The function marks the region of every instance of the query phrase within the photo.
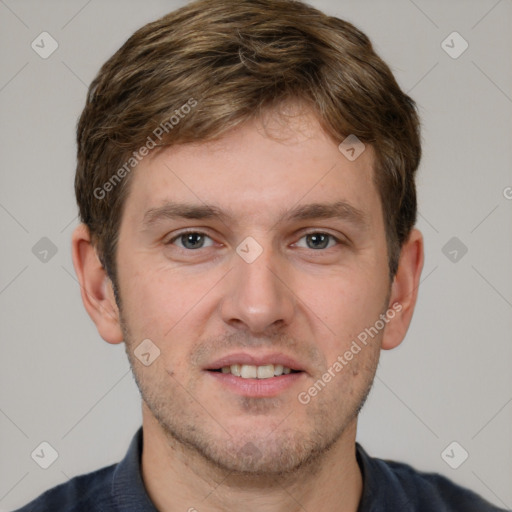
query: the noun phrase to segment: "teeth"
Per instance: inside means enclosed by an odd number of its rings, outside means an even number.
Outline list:
[[[250,378],[252,379],[257,378],[257,368],[256,366],[246,365],[242,365],[241,368],[240,376],[246,379]]]
[[[222,367],[221,372],[225,374],[230,373],[235,376],[247,379],[267,379],[276,376],[286,375],[291,373],[291,369],[287,367],[283,367],[282,365],[271,365],[273,364],[259,366],[232,364],[234,365]]]
[[[264,379],[269,378],[274,376],[274,365],[265,365],[263,366],[258,366],[257,369],[257,378],[260,379]]]
[[[274,365],[274,376],[279,376],[283,374],[283,366],[281,365]]]

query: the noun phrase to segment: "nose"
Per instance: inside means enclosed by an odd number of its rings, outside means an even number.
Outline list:
[[[279,259],[268,247],[261,253],[257,259],[249,263],[237,254],[234,257],[235,261],[233,270],[229,274],[223,302],[221,308],[221,314],[224,322],[235,328],[246,329],[254,334],[261,333],[288,325],[291,321],[294,313],[296,300],[291,285],[289,275],[286,268],[286,262]]]

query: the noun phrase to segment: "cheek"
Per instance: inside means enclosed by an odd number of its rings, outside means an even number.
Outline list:
[[[185,269],[179,268],[172,269],[167,266],[151,266],[146,262],[140,265],[130,264],[126,262],[123,269],[124,280],[121,295],[123,306],[124,319],[129,323],[130,329],[134,335],[151,338],[166,344],[177,337],[181,339],[187,333],[189,337],[194,326],[199,326],[198,315],[204,315],[204,309],[208,303],[207,293],[220,280],[216,273],[204,273],[200,275],[194,275]]]
[[[130,279],[125,281],[126,285],[122,292],[123,310],[123,319],[128,330],[129,339],[125,339],[128,348],[136,353],[139,345],[142,341],[148,339],[158,347],[159,353],[157,358],[153,364],[147,368],[135,363],[139,370],[139,378],[142,382],[153,383],[147,385],[147,389],[162,385],[167,386],[175,379],[182,381],[186,372],[184,368],[187,357],[187,352],[190,348],[188,340],[196,335],[191,329],[196,324],[189,322],[193,317],[189,299],[194,293],[185,287],[182,293],[176,283],[163,278],[162,273],[137,271],[133,273]]]
[[[309,280],[304,283],[304,301],[308,306],[312,316],[312,321],[324,327],[330,333],[331,345],[332,350],[338,351],[348,344],[361,332],[366,328],[374,324],[382,312],[387,292],[386,284],[382,278],[378,280],[374,277],[379,274],[367,274],[360,272],[347,271],[326,277],[323,283],[316,279]]]
[[[133,336],[137,338],[141,336],[156,340],[161,339],[163,335],[176,321],[174,317],[180,315],[175,306],[181,302],[175,298],[173,303],[171,302],[176,295],[169,283],[147,265],[129,262],[125,260],[120,270],[121,296],[124,320],[128,323]]]

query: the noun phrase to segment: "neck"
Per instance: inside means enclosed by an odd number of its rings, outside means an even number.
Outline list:
[[[215,467],[190,448],[184,446],[168,436],[144,404],[143,407],[143,435],[142,476],[148,495],[160,512],[188,511],[211,512],[238,509],[241,503],[251,503],[251,510],[255,512],[291,512],[307,510],[321,510],[325,512],[356,512],[362,493],[362,476],[356,459],[355,440],[357,419],[353,421],[327,453],[293,473],[276,477],[236,475],[225,470]]]

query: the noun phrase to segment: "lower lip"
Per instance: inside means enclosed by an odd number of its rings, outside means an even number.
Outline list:
[[[304,372],[292,373],[266,379],[246,379],[230,374],[225,374],[218,372],[207,371],[208,374],[223,386],[236,393],[248,397],[272,397],[277,395],[291,387],[303,377]]]

